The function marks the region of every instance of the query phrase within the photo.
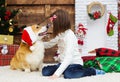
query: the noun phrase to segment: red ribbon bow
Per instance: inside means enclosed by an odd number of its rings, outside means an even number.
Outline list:
[[[52,15],[54,16],[50,17],[50,21],[52,22],[58,17],[56,15]]]

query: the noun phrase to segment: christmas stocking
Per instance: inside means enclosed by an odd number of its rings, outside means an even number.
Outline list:
[[[110,36],[114,35],[114,31],[113,28],[118,19],[110,13],[108,21],[107,27],[106,31],[107,29],[107,35]]]

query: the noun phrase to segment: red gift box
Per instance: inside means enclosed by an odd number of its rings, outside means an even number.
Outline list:
[[[1,53],[0,54],[0,66],[10,65],[10,61],[15,54],[17,50],[19,47],[19,45],[7,45],[8,49],[8,53],[4,55]],[[0,50],[1,52],[1,47]],[[2,46],[1,44],[0,46]]]
[[[89,60],[95,60],[96,56],[84,56],[82,57],[83,61],[84,62],[85,62]]]
[[[12,60],[13,55],[0,55],[0,66],[1,66],[9,65],[10,63],[11,58]]]

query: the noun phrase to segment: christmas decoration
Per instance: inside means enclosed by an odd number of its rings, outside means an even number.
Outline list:
[[[90,18],[91,19],[95,20],[101,18],[104,14],[105,10],[103,5],[99,2],[92,2],[92,3],[88,5],[88,10],[87,8],[88,14],[88,15]],[[98,5],[100,7],[101,11],[97,10],[93,11],[92,8],[96,6],[94,5]],[[92,11],[92,12],[91,13],[91,11]]]
[[[95,60],[89,60],[85,62],[84,63],[84,67],[93,67],[97,69],[100,69],[108,73],[109,71],[109,73],[116,72],[120,72],[120,66],[119,61],[120,63],[120,57],[113,57],[105,56],[107,57],[102,56],[104,57],[96,57]]]
[[[17,23],[17,20],[14,19],[16,15],[20,12],[20,9],[12,10],[8,10],[7,7],[6,0],[0,0],[0,34],[17,34],[15,33],[20,32],[20,29],[17,24],[16,26]]]
[[[7,45],[2,45],[1,53],[4,55],[6,55],[8,53],[8,49]]]
[[[7,44],[12,45],[13,43],[13,35],[0,35],[0,44]]]
[[[77,30],[76,31],[76,35],[78,39],[78,43],[79,45],[83,45],[84,43],[84,38],[86,34],[86,30],[88,29],[84,28],[85,27],[81,24],[79,24]]]
[[[101,12],[100,11],[96,11],[92,13],[88,13],[88,14],[90,18],[91,19],[95,20],[100,18],[101,16]]]
[[[113,29],[115,24],[117,21],[118,20],[117,17],[113,16],[112,13],[109,13],[109,17],[106,29],[108,37],[109,36],[115,35],[114,34],[114,29]]]
[[[10,65],[10,60],[11,60],[18,49],[19,47],[20,46],[16,44],[10,45],[6,45],[7,47],[8,53],[6,54],[1,53],[2,47],[3,49],[3,44],[0,44],[0,66],[3,66]]]
[[[36,48],[33,46],[32,46],[35,41],[37,40],[36,36],[31,27],[29,27],[31,26],[27,27],[23,30],[22,37],[22,42],[23,42],[27,43],[30,47],[31,52],[32,51]]]

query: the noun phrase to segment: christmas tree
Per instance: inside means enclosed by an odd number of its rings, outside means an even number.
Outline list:
[[[13,35],[19,32],[20,32],[21,27],[20,29],[18,26],[18,24],[16,20],[14,19],[17,14],[19,13],[20,9],[14,10],[9,10],[7,9],[7,5],[6,0],[0,0],[0,34],[12,34]]]

